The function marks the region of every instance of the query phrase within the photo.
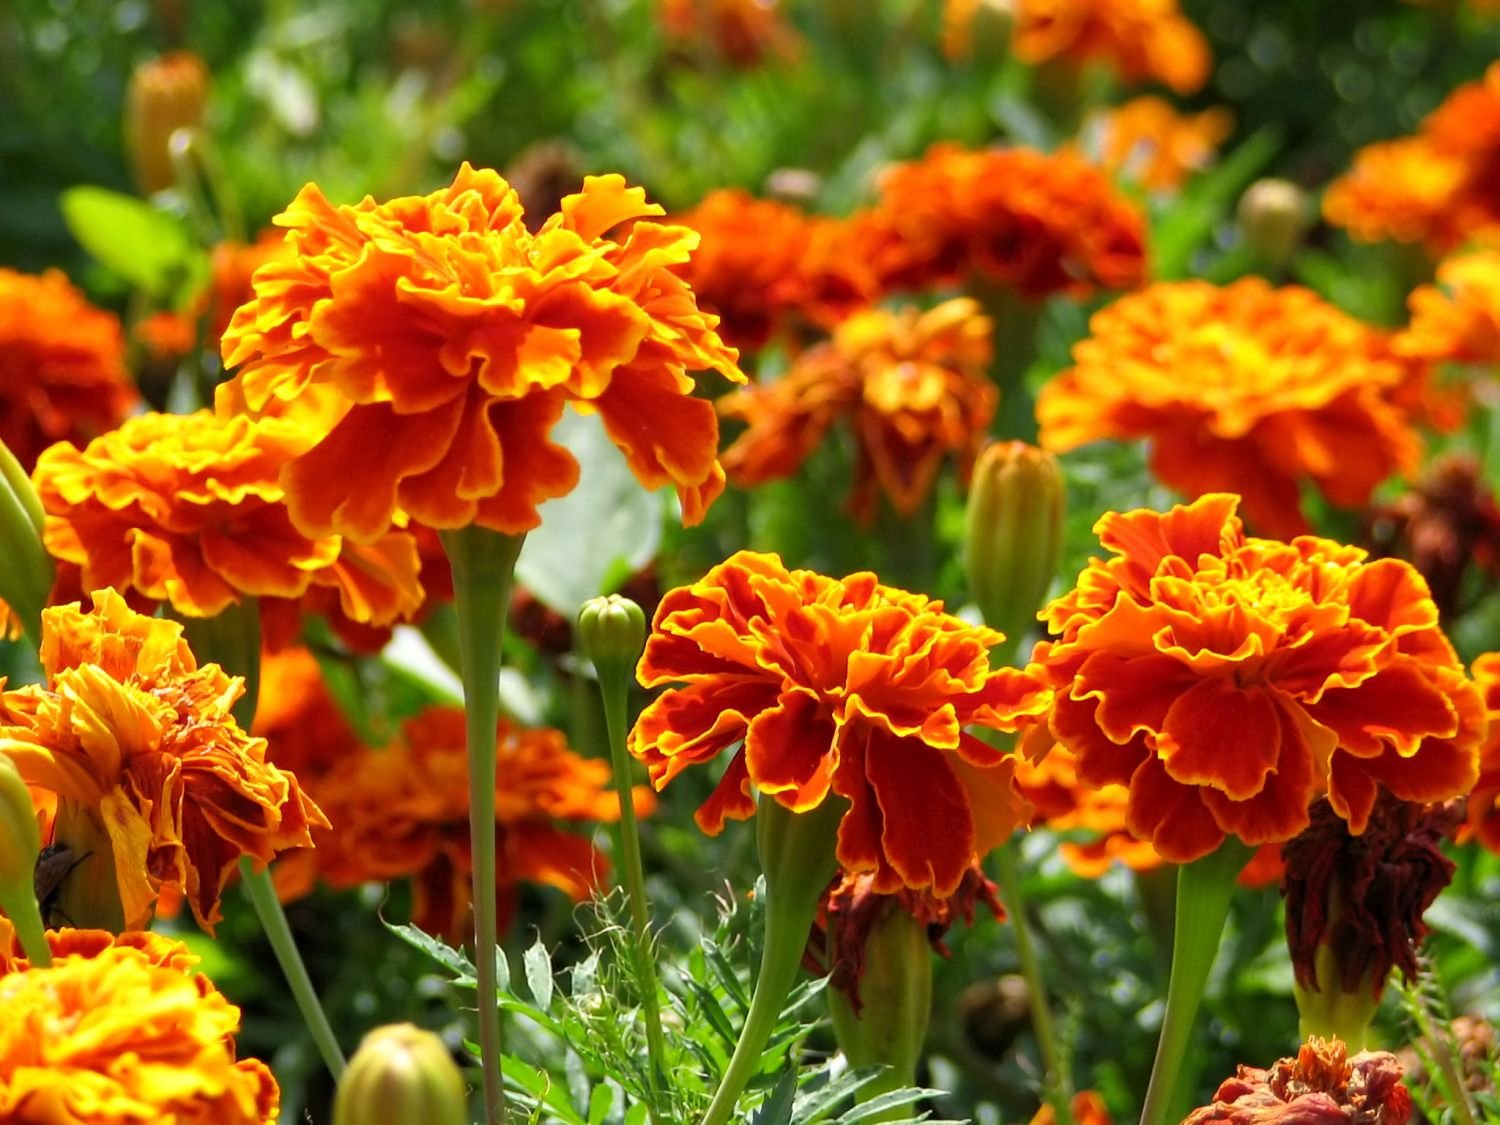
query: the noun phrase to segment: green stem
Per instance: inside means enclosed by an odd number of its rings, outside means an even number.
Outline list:
[[[249,856],[240,860],[241,880],[322,1058],[335,1080],[341,1079],[346,1068],[346,1061],[305,967],[267,869],[256,870]]]
[[[0,907],[13,926],[27,958],[32,966],[39,968],[50,967],[53,961],[37,898],[29,885],[15,888],[19,893],[12,895],[0,895]]]
[[[1037,1040],[1044,1068],[1043,1093],[1059,1125],[1071,1125],[1071,1083],[1062,1062],[1061,1052],[1058,1047],[1046,986],[1030,933],[1022,879],[1014,853],[1015,842],[1013,838],[1005,842],[993,852],[999,893],[1013,929],[1019,966],[1026,983],[1034,1033]]]
[[[632,760],[626,748],[627,720],[627,680],[620,669],[607,663],[598,670],[609,740],[614,785],[620,801],[620,818],[617,826],[621,868],[632,916],[637,975],[641,990],[648,1049],[648,1088],[654,1099],[665,1075],[665,1043],[660,1012],[656,968],[651,951],[650,924],[640,843],[631,782]]]
[[[1179,868],[1172,962],[1165,1013],[1156,1056],[1141,1117],[1141,1125],[1168,1125],[1182,1065],[1211,969],[1217,954],[1235,887],[1235,877],[1248,861],[1252,850],[1231,836],[1214,852]]]
[[[478,1017],[486,1114],[489,1125],[504,1125],[505,1099],[501,1071],[502,1040],[496,962],[498,951],[496,887],[497,868],[495,807],[497,732],[499,717],[498,681],[501,666],[503,633],[515,563],[525,537],[505,535],[475,526],[441,533],[441,539],[452,568],[459,633],[461,679],[464,684],[470,796],[470,814]]]

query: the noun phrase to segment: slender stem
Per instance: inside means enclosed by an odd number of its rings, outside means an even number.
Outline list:
[[[470,813],[478,1016],[486,1114],[489,1125],[504,1125],[505,1099],[501,1069],[502,1040],[496,962],[498,956],[495,815],[497,729],[499,717],[498,681],[501,666],[503,633],[515,563],[524,537],[506,536],[477,526],[440,533],[452,569],[459,631],[460,673],[464,686],[469,769]]]
[[[1141,1125],[1168,1125],[1181,1069],[1205,988],[1219,946],[1237,876],[1252,852],[1232,836],[1214,852],[1179,868],[1172,962],[1165,1013],[1157,1051],[1141,1117]]]
[[[267,869],[256,870],[248,856],[240,860],[241,879],[319,1052],[335,1080],[341,1079],[346,1068],[346,1061],[305,967]]]
[[[1432,1047],[1431,1054],[1450,1092],[1448,1104],[1458,1125],[1476,1125],[1477,1119],[1475,1107],[1471,1103],[1471,1092],[1460,1072],[1454,1057],[1454,1050],[1449,1030],[1436,1026],[1435,1021],[1429,1020],[1425,1009],[1420,1002],[1414,1006],[1419,1022],[1419,1029],[1425,1036]]]
[[[621,868],[632,915],[637,976],[641,990],[648,1049],[648,1088],[654,1097],[665,1074],[665,1043],[660,1012],[656,969],[651,950],[650,925],[641,850],[631,783],[631,759],[626,748],[626,722],[627,684],[619,669],[607,665],[598,669],[610,746],[613,780],[620,804],[620,818],[617,826]]]
[[[1070,1101],[1072,1090],[1057,1042],[1046,985],[1031,937],[1022,880],[1014,852],[1015,842],[1013,838],[1005,842],[993,852],[999,893],[1014,932],[1018,961],[1026,984],[1034,1033],[1041,1053],[1044,1070],[1043,1093],[1059,1125],[1071,1125]]]

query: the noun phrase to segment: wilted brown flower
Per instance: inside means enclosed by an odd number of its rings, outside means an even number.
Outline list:
[[[1205,1125],[1219,1121],[1231,1125],[1407,1125],[1412,1111],[1410,1095],[1402,1083],[1403,1069],[1394,1055],[1388,1052],[1362,1052],[1350,1058],[1342,1041],[1311,1038],[1300,1048],[1296,1058],[1283,1058],[1268,1069],[1239,1065],[1237,1075],[1221,1084],[1211,1105],[1192,1111],[1182,1125]]]

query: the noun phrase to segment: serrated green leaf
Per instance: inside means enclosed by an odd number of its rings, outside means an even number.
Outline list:
[[[724,1042],[733,1044],[736,1040],[737,1036],[733,1026],[711,990],[693,979],[689,979],[684,981],[698,1002],[700,1013]]]
[[[878,1067],[865,1067],[847,1071],[813,1090],[807,1091],[798,1099],[795,1115],[797,1122],[811,1125],[833,1109],[841,1102],[875,1079],[885,1069]]]
[[[552,968],[549,954],[539,939],[523,953],[523,964],[528,987],[539,1008],[545,1011],[550,1009],[553,996],[553,985]]]
[[[461,979],[473,981],[475,977],[475,968],[464,954],[413,925],[395,925],[382,919],[382,923],[388,931],[409,945],[423,953]]]
[[[759,1108],[751,1119],[751,1125],[789,1125],[792,1119],[793,1107],[797,1085],[797,1071],[795,1067],[789,1067],[784,1071],[769,1097]]]
[[[93,186],[79,186],[63,191],[59,203],[68,229],[87,252],[108,269],[158,301],[172,303],[206,273],[206,256],[196,245],[181,222],[138,198]]]
[[[836,1119],[836,1125],[855,1125],[859,1122],[877,1119],[888,1110],[915,1103],[924,1098],[942,1095],[943,1091],[933,1089],[912,1087],[898,1090],[879,1095],[851,1109]]]

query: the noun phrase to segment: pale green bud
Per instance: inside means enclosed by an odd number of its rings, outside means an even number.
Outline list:
[[[578,634],[584,654],[594,665],[601,678],[612,673],[630,674],[644,647],[646,628],[644,612],[634,601],[616,594],[590,599],[581,609],[578,620]]]
[[[1267,178],[1252,183],[1240,199],[1237,215],[1242,241],[1259,262],[1272,269],[1280,269],[1288,264],[1299,247],[1311,223],[1312,217],[1307,192],[1289,181]]]
[[[368,1033],[352,1058],[336,1093],[333,1125],[467,1125],[469,1118],[467,1086],[447,1047],[437,1035],[408,1023],[383,1026]]]

